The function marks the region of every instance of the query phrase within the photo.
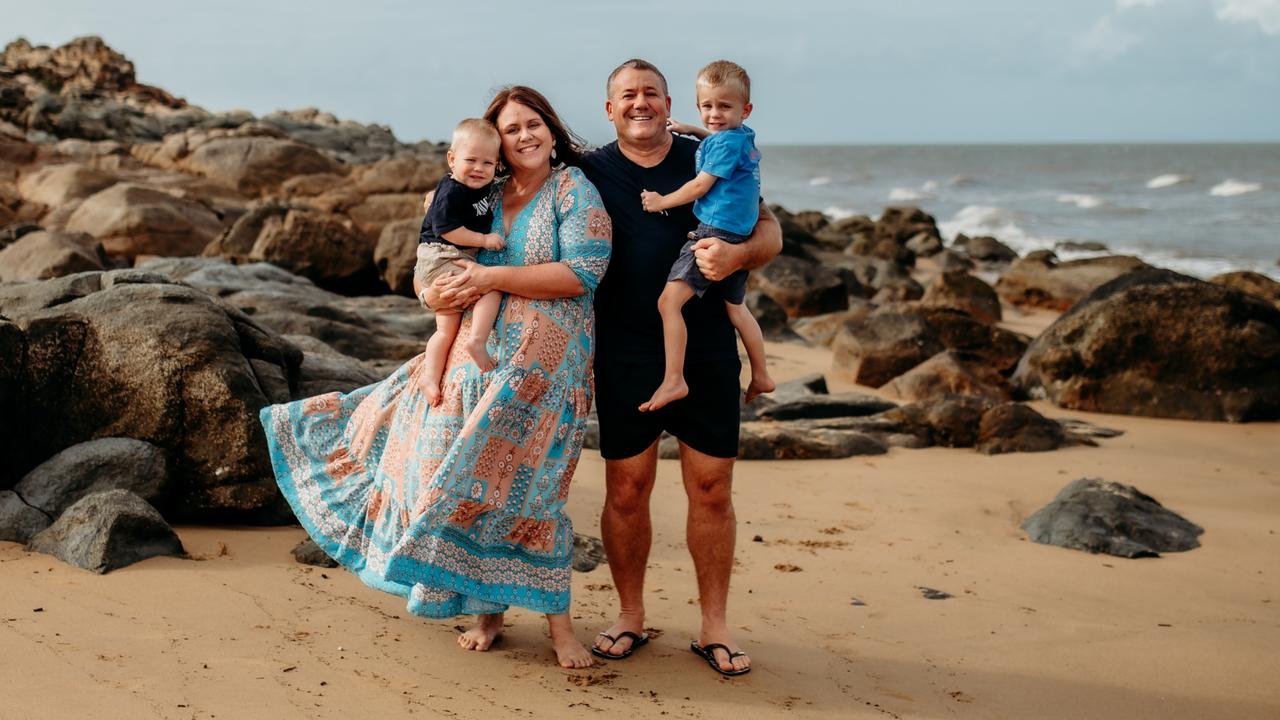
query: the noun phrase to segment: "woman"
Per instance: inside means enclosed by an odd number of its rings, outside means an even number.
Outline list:
[[[563,506],[581,448],[592,393],[591,359],[594,349],[592,294],[609,261],[611,226],[595,189],[574,166],[581,146],[540,93],[520,85],[499,92],[484,115],[499,128],[508,176],[500,187],[493,228],[507,239],[505,250],[481,252],[481,264],[464,271],[470,283],[507,294],[489,347],[498,367],[483,375],[460,345],[452,349],[444,375],[441,405],[431,408],[418,384],[424,358],[413,358],[384,381],[346,394],[332,393],[261,411],[278,483],[300,521],[320,547],[371,586],[407,597],[409,612],[438,619],[473,612],[480,621],[458,639],[466,649],[487,650],[501,633],[504,612],[511,604],[546,613],[559,665],[569,668],[590,666],[592,657],[574,637],[568,610],[573,532]],[[470,312],[463,316],[460,336],[469,332]]]

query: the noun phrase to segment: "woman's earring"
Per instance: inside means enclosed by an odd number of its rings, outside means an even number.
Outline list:
[[[557,156],[555,147],[554,144],[551,150],[550,157],[553,160],[555,160]]]

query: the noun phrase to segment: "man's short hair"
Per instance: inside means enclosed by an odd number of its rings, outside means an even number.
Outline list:
[[[500,144],[500,136],[495,126],[483,118],[467,118],[458,123],[453,132],[451,140],[450,149],[456,147],[462,138],[467,137],[479,138],[483,137],[491,139],[495,143]]]
[[[670,95],[667,80],[660,70],[653,64],[643,59],[633,58],[622,63],[612,71],[608,77],[606,85],[606,96],[611,98],[612,90],[612,85],[617,75],[625,69],[634,69],[652,72],[659,78],[664,96]]]
[[[724,60],[717,60],[707,65],[699,71],[697,78],[697,84],[715,87],[728,85],[734,86],[743,93],[744,101],[750,102],[750,78],[746,71],[740,66],[730,61]]]

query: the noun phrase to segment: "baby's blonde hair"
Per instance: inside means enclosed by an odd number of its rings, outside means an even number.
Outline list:
[[[717,60],[707,65],[699,71],[697,78],[697,84],[711,87],[726,86],[733,86],[742,93],[744,102],[750,102],[750,79],[748,73],[740,66],[730,61],[724,60]]]
[[[495,126],[483,118],[468,118],[461,121],[454,129],[451,140],[450,149],[453,150],[463,138],[470,138],[486,137],[490,139],[496,144],[500,145],[500,136]]]

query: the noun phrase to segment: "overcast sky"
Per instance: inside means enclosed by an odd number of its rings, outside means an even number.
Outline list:
[[[242,108],[261,114],[275,109],[315,106],[345,118],[389,124],[402,140],[443,139],[461,117],[478,115],[497,86],[513,83],[529,84],[545,92],[572,127],[596,144],[613,138],[603,112],[605,77],[620,61],[637,55],[659,64],[671,82],[675,116],[695,123],[693,78],[701,64],[723,57],[741,63],[752,75],[755,112],[750,121],[762,143],[935,143],[1145,141],[1280,141],[1280,0],[807,0],[722,3],[664,0],[618,4],[600,0],[426,2],[363,0],[176,2],[172,0],[0,0],[3,43],[23,35],[34,43],[58,45],[80,35],[97,34],[135,63],[138,78],[214,111]]]

